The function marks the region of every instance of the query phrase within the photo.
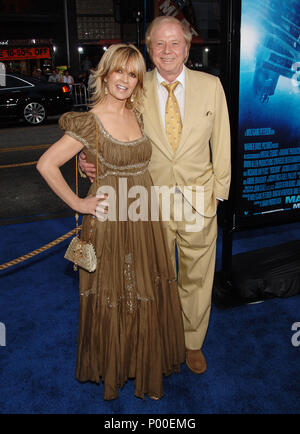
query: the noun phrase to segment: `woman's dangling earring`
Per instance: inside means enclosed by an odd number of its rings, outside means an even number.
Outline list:
[[[105,95],[108,95],[108,90],[106,85],[107,81],[108,80],[104,79],[104,91]]]
[[[134,101],[134,95],[132,94],[130,98],[130,102],[133,103]]]

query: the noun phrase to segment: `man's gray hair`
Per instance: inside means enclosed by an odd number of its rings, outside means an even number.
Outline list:
[[[145,41],[149,55],[151,56],[151,39],[153,32],[158,25],[164,22],[168,22],[173,23],[179,25],[182,29],[185,41],[186,41],[187,49],[187,55],[184,61],[185,62],[187,61],[189,54],[190,44],[191,46],[192,35],[189,24],[185,21],[180,22],[177,18],[170,16],[158,16],[151,22],[147,29],[145,37]]]

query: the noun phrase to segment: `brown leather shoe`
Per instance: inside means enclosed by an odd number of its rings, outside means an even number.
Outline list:
[[[200,374],[204,373],[206,371],[207,367],[206,361],[204,356],[201,350],[190,350],[186,349],[186,364],[188,367],[193,373]]]

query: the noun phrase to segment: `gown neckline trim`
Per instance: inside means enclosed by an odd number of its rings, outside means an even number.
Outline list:
[[[115,138],[105,129],[99,117],[92,111],[90,111],[98,124],[100,128],[106,137],[107,137],[112,141],[118,144],[127,146],[129,145],[133,145],[138,144],[143,141],[144,141],[145,137],[145,135],[142,129],[140,128],[142,135],[143,136],[135,140],[129,141],[122,141]],[[138,121],[139,127],[140,125],[140,123]]]

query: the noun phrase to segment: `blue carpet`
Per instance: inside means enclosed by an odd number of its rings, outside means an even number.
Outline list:
[[[300,321],[300,296],[282,299],[272,299],[259,304],[245,305],[221,311],[213,305],[210,324],[204,348],[208,366],[207,372],[200,376],[192,374],[184,364],[181,373],[164,378],[164,397],[161,401],[141,400],[134,397],[134,383],[130,379],[121,391],[117,400],[107,402],[103,400],[103,386],[90,383],[80,384],[74,377],[75,368],[78,310],[78,274],[73,272],[72,265],[62,258],[70,240],[24,263],[0,272],[0,321],[6,327],[6,346],[0,346],[0,413],[42,413],[156,414],[281,413],[300,413],[300,392],[299,371],[300,347],[292,346],[292,324]],[[49,242],[73,228],[74,218],[65,218],[0,227],[1,250],[0,264],[10,260]],[[234,254],[262,247],[267,247],[300,238],[300,224],[258,229],[236,234],[233,245]],[[221,233],[218,240],[217,259],[217,270],[221,266]]]

